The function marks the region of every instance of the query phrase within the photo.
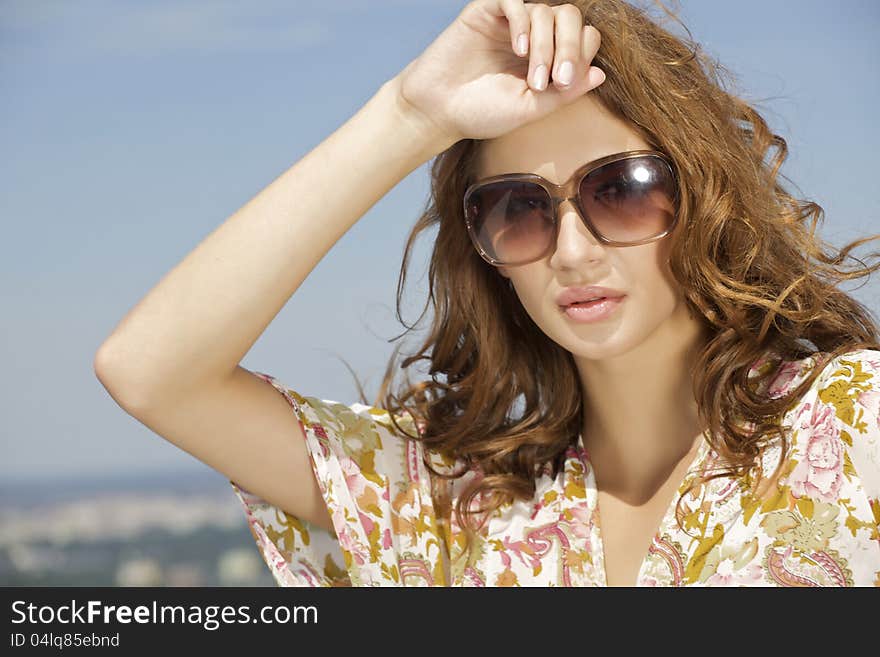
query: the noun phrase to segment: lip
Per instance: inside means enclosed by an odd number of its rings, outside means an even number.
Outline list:
[[[566,306],[562,310],[565,316],[571,321],[578,323],[590,323],[603,321],[615,314],[617,310],[622,304],[624,297],[610,297],[589,304],[585,306],[573,305]]]
[[[600,286],[589,286],[585,287],[570,287],[566,288],[557,296],[556,301],[559,306],[564,309],[573,303],[585,301],[589,299],[597,297],[618,298],[625,296],[623,292],[613,289]]]

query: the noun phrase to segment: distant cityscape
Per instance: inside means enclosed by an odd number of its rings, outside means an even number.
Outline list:
[[[43,482],[0,482],[0,586],[276,586],[268,569],[261,558],[248,527],[245,514],[226,479],[213,471],[150,476]]]

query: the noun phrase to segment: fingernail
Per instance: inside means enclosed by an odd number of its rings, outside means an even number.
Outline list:
[[[527,53],[528,45],[528,40],[527,36],[524,32],[523,34],[519,35],[517,42],[517,50],[520,55],[524,55]]]
[[[533,76],[533,86],[538,90],[542,90],[546,87],[547,81],[547,66],[544,64],[540,64],[535,70]]]
[[[590,82],[593,87],[598,86],[604,82],[606,78],[606,75],[603,70],[593,66],[591,66],[588,73]]]
[[[558,69],[557,78],[561,85],[567,85],[571,83],[573,76],[573,64],[569,61],[564,61]]]

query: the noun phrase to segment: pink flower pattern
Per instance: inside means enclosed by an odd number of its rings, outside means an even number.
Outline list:
[[[824,501],[834,501],[838,496],[844,481],[843,463],[844,445],[840,438],[832,408],[825,406],[815,414],[811,433],[806,440],[806,444],[802,458],[793,471],[790,477],[791,492],[798,497],[808,497]]]
[[[435,485],[421,458],[426,455],[436,470],[460,468],[396,434],[387,412],[379,408],[302,396],[267,374],[253,373],[281,392],[303,427],[312,469],[334,524],[331,532],[294,517],[230,481],[242,505],[259,551],[280,586],[607,586],[595,475],[588,455],[579,441],[568,447],[563,469],[554,480],[547,469],[532,501],[520,500],[501,509],[486,523],[472,561],[457,560],[465,541],[458,519],[440,516],[433,495],[442,489],[453,501],[478,472],[473,470],[451,484]],[[776,398],[797,386],[815,366],[822,369],[814,384],[783,418],[792,446],[770,502],[755,499],[739,479],[718,478],[696,489],[697,499],[685,499],[689,528],[704,528],[695,540],[676,525],[671,504],[639,569],[638,586],[792,586],[819,585],[880,586],[880,351],[858,349],[828,362],[811,357],[784,363],[765,391]],[[704,441],[687,475],[707,470],[719,456]],[[777,457],[768,449],[761,464],[765,472],[773,471]],[[408,415],[396,418],[411,434],[416,429]],[[752,371],[766,363],[757,360]]]

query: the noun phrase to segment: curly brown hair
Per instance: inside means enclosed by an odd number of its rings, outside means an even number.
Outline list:
[[[780,471],[788,447],[781,419],[809,389],[825,363],[853,349],[880,349],[877,320],[866,307],[836,286],[842,281],[868,276],[878,269],[848,254],[880,234],[857,240],[838,250],[815,235],[825,211],[814,202],[793,197],[779,182],[779,168],[787,156],[787,145],[754,108],[729,90],[733,76],[693,41],[689,29],[659,0],[655,4],[685,28],[689,38],[675,37],[643,9],[623,0],[574,0],[586,22],[596,26],[603,38],[593,63],[607,73],[607,80],[591,92],[605,107],[637,130],[652,148],[668,155],[676,167],[679,199],[677,228],[671,235],[670,269],[686,300],[689,313],[701,322],[706,338],[692,371],[693,389],[708,442],[726,465],[692,482],[688,490],[715,477],[741,477],[756,490],[761,480],[760,457],[769,440],[778,435],[783,449],[770,482]],[[410,332],[434,305],[430,332],[418,349],[398,366],[404,370],[419,360],[428,360],[431,380],[412,383],[407,375],[397,394],[390,391],[399,344],[390,360],[374,405],[387,409],[403,437],[422,441],[427,450],[464,467],[455,473],[439,472],[426,460],[426,466],[437,479],[456,479],[472,468],[480,472],[454,506],[471,546],[478,518],[515,499],[532,500],[539,472],[549,463],[555,478],[584,424],[582,388],[572,355],[547,337],[528,315],[505,278],[478,256],[466,232],[462,206],[463,192],[473,180],[481,140],[463,139],[436,157],[431,167],[431,199],[406,242],[397,289],[397,318]],[[430,261],[428,300],[415,326],[407,326],[399,312],[412,244],[423,232],[438,229]],[[775,398],[760,394],[761,385],[775,378],[784,362],[816,355],[813,371],[792,391]],[[471,509],[477,495],[489,504]],[[849,256],[859,265],[847,268],[843,263]],[[760,364],[757,377],[748,378],[750,370]]]

